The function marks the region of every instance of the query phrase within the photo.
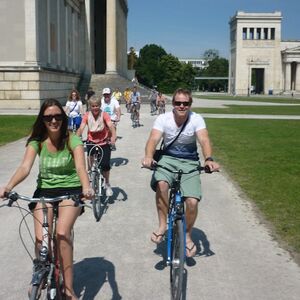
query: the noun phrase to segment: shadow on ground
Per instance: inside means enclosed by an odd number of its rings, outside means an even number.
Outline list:
[[[76,295],[81,297],[82,300],[90,300],[95,298],[105,283],[108,282],[112,292],[111,300],[116,300],[123,299],[119,293],[118,287],[115,276],[115,268],[113,264],[109,261],[101,257],[93,257],[91,258],[86,258],[79,262],[74,264],[74,283],[75,291]]]

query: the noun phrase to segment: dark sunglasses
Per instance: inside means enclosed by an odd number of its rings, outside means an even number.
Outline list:
[[[50,122],[54,119],[53,118],[57,121],[62,121],[63,119],[63,114],[56,114],[54,115],[44,115],[42,118],[44,122]]]
[[[174,101],[174,105],[177,106],[181,106],[182,105],[186,107],[186,106],[190,106],[190,102],[184,102],[178,101]]]

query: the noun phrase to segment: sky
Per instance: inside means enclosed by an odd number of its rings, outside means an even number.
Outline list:
[[[282,12],[282,40],[300,40],[300,0],[128,0],[129,9],[127,23],[127,38],[128,48],[133,47],[138,51],[148,44],[155,44],[160,46],[167,52],[179,58],[200,58],[206,49],[217,49],[221,57],[229,58],[229,19],[235,15],[237,11],[252,12],[259,12],[268,13],[278,11]]]

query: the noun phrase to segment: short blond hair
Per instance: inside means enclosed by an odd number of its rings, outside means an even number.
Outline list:
[[[95,103],[99,105],[100,107],[101,105],[101,98],[96,96],[97,95],[93,95],[89,98],[88,103],[90,107],[92,104],[93,103]]]

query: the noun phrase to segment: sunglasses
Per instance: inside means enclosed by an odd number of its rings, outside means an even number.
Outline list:
[[[62,121],[64,117],[63,118],[63,114],[57,114],[53,115],[44,115],[42,118],[44,122],[50,122],[54,119],[53,118],[57,121]]]
[[[174,105],[177,106],[182,106],[180,105],[186,106],[184,107],[190,106],[190,102],[184,102],[178,101],[174,101]]]

